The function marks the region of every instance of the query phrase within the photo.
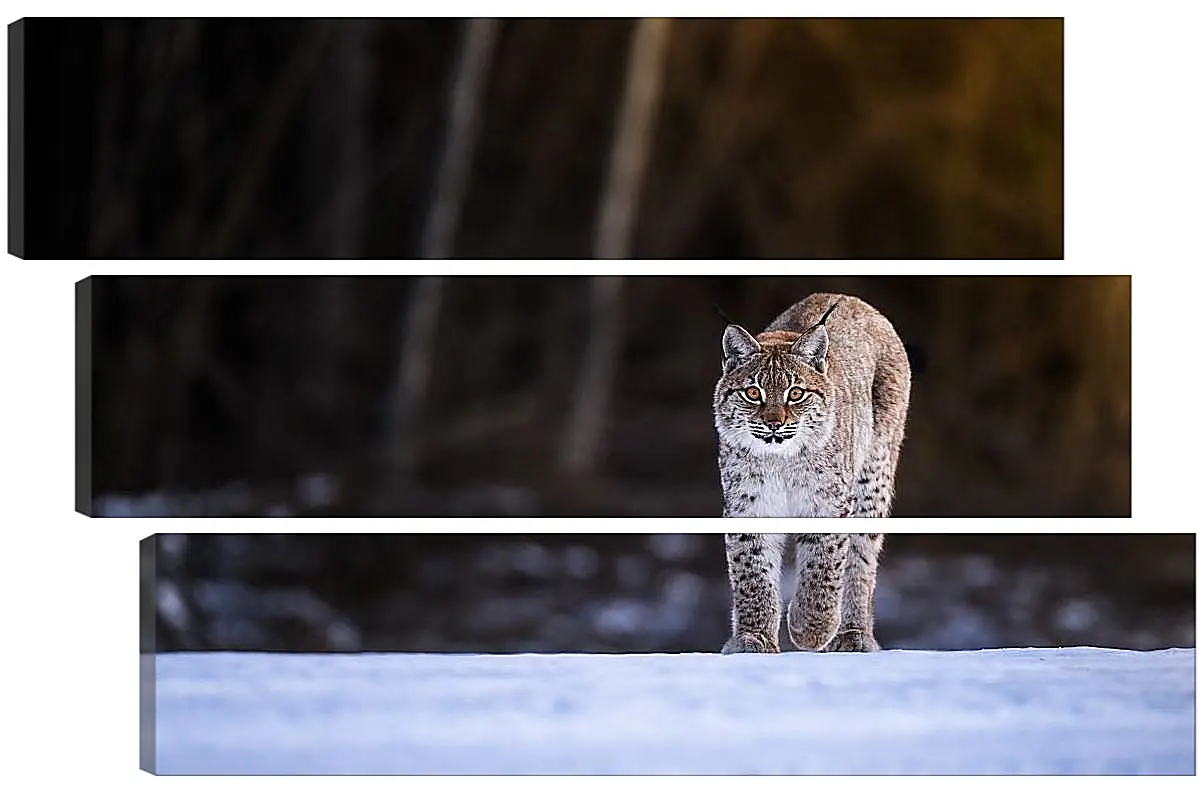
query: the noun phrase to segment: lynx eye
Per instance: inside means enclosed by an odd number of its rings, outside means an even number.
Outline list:
[[[759,388],[755,386],[750,386],[744,390],[745,397],[751,401],[758,402],[761,400],[761,392]]]
[[[794,386],[790,388],[788,395],[788,400],[793,403],[800,401],[806,391],[801,388],[802,387]]]

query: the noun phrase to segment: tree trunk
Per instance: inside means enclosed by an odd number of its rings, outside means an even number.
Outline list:
[[[204,256],[210,258],[228,258],[244,227],[251,217],[255,202],[270,172],[277,148],[297,107],[321,65],[328,40],[329,29],[321,25],[304,25],[296,43],[260,107],[257,118],[251,124],[234,173],[237,177],[228,188],[205,240]]]
[[[447,125],[445,149],[436,179],[436,184],[421,250],[422,258],[451,258],[461,210],[465,199],[477,135],[478,124],[487,75],[499,30],[498,19],[469,19],[452,87],[450,115]]]
[[[333,152],[329,170],[331,182],[323,213],[325,241],[320,249],[331,258],[357,258],[361,254],[366,210],[366,199],[370,170],[369,113],[374,61],[373,41],[376,22],[366,19],[342,19],[326,23],[332,27],[329,68],[320,83],[322,112],[319,118],[329,127],[328,138],[320,137],[322,147],[329,146]]]
[[[637,23],[629,56],[624,94],[611,153],[606,184],[601,200],[600,214],[596,232],[595,256],[599,258],[627,258],[630,252],[640,190],[653,140],[654,119],[660,93],[661,77],[668,37],[670,20],[641,18]]]
[[[390,490],[398,490],[412,484],[418,462],[423,437],[420,433],[421,418],[435,352],[436,333],[444,291],[444,278],[439,275],[418,278],[408,305],[400,348],[400,359],[389,412],[387,446],[385,459],[390,476],[388,483]]]
[[[560,453],[559,465],[568,472],[577,475],[593,475],[601,453],[600,442],[608,416],[623,337],[623,328],[621,295],[624,279],[620,276],[597,276],[590,279],[590,337],[585,350],[582,369],[575,391],[572,413],[567,428],[564,448]]]

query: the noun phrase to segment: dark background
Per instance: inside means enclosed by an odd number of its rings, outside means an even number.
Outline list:
[[[722,321],[713,303],[752,330],[760,330],[789,305],[813,291],[843,291],[861,296],[888,316],[909,348],[914,375],[906,443],[898,465],[896,516],[1126,516],[1130,514],[1130,279],[1126,277],[524,277],[94,277],[80,284],[82,361],[92,388],[79,399],[84,420],[82,508],[103,516],[460,516],[717,516],[721,507],[710,397],[720,371]]]
[[[625,19],[503,19],[479,74],[472,148],[450,151],[450,108],[469,20],[28,19],[16,24],[25,37],[26,257],[47,258],[407,258],[436,254],[475,258],[586,258],[599,253],[601,208],[613,192],[606,180],[613,152],[641,154],[645,167],[630,199],[614,204],[632,214],[632,230],[615,236],[615,253],[644,258],[1061,258],[1063,254],[1063,24],[1061,19],[688,19],[671,21],[660,51],[660,88],[645,120],[627,127],[644,133],[644,144],[615,144],[637,21]],[[433,198],[460,172],[460,191],[445,194],[455,219],[443,248],[429,245]]]
[[[722,536],[701,534],[608,535],[432,535],[174,534],[143,542],[142,582],[143,616],[142,645],[145,650],[421,651],[434,652],[716,652],[728,634],[729,605]],[[877,595],[877,634],[884,648],[955,649],[1082,645],[1142,649],[1195,646],[1195,535],[1015,535],[891,534],[885,546]]]

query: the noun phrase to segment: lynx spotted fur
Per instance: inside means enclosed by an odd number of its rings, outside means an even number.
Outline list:
[[[740,326],[729,325],[723,336],[723,372],[714,392],[714,410],[725,517],[881,517],[889,515],[894,493],[894,478],[906,422],[911,372],[902,342],[886,318],[860,299],[844,295],[814,294],[789,308],[756,337]],[[879,649],[873,633],[873,596],[883,534],[730,534],[726,536],[726,555],[733,598],[732,634],[723,652],[777,652],[782,606],[779,585],[784,554],[795,548],[797,584],[787,611],[787,627],[795,646],[805,650],[873,651]]]

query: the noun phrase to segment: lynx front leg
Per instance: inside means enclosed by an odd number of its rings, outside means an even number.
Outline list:
[[[732,634],[720,652],[724,654],[746,652],[779,652],[778,635],[781,618],[781,600],[779,587],[782,555],[785,548],[786,534],[725,534],[726,556],[732,599]]]
[[[874,652],[881,649],[873,633],[875,590],[879,557],[883,542],[883,534],[851,534],[845,572],[842,621],[837,634],[826,648],[830,652]]]
[[[841,623],[843,579],[849,543],[849,534],[801,534],[797,536],[796,557],[797,584],[795,594],[789,605],[787,617],[788,631],[795,646],[801,650],[815,651],[824,649],[834,637]]]

